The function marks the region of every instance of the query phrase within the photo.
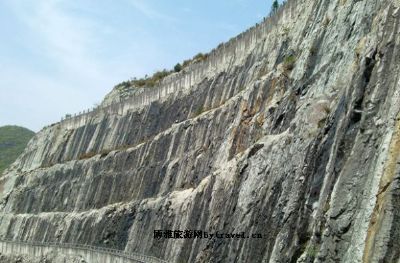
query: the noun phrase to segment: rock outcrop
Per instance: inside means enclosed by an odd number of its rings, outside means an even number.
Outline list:
[[[1,177],[0,236],[17,240],[52,241],[106,246],[151,255],[174,262],[400,262],[400,5],[398,1],[380,0],[289,0],[275,15],[211,52],[207,60],[165,79],[158,88],[146,90],[127,99],[66,120],[40,131],[8,172]],[[154,230],[202,230],[211,233],[244,233],[251,238],[154,238]]]
[[[0,263],[43,263],[58,262],[79,263],[88,263],[79,257],[77,257],[65,255],[57,256],[59,255],[49,255],[36,258],[29,257],[29,255],[18,255],[14,256],[4,255],[0,254]]]

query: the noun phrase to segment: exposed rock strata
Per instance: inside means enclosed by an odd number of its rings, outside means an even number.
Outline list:
[[[43,256],[39,258],[34,258],[34,259],[28,255],[20,255],[12,256],[4,255],[0,254],[0,263],[54,263],[58,262],[79,263],[87,263],[87,262],[79,257],[63,255],[49,255]]]
[[[399,2],[367,0],[309,1],[293,0],[274,17],[264,23],[273,23],[267,34],[238,53],[229,64],[225,59],[215,66],[218,70],[206,72],[203,79],[162,99],[148,102],[139,107],[99,111],[77,121],[73,120],[46,128],[38,134],[9,172],[2,177],[0,236],[18,240],[55,241],[99,245],[143,253],[178,262],[395,262],[400,260],[400,153],[400,25]],[[201,229],[207,231],[261,233],[263,239],[218,239],[154,240],[154,229]]]

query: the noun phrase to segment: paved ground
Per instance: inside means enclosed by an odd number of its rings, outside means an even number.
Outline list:
[[[33,259],[28,257],[24,255],[12,256],[8,256],[1,254],[0,255],[0,263],[56,263],[60,262],[75,263],[87,263],[86,261],[79,257],[64,256],[52,255],[48,255],[44,256],[41,258]]]

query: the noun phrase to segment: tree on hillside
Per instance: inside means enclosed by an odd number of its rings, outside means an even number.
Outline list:
[[[179,63],[175,65],[174,70],[176,72],[180,72],[182,69],[182,65]]]
[[[279,3],[278,0],[274,0],[272,5],[271,12],[272,14],[276,13],[279,7]]]

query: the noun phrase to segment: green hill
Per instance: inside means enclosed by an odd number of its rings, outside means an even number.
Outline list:
[[[2,126],[0,129],[0,174],[12,163],[13,163],[22,152],[26,146],[29,141],[35,134],[34,132],[22,127],[16,126]]]

